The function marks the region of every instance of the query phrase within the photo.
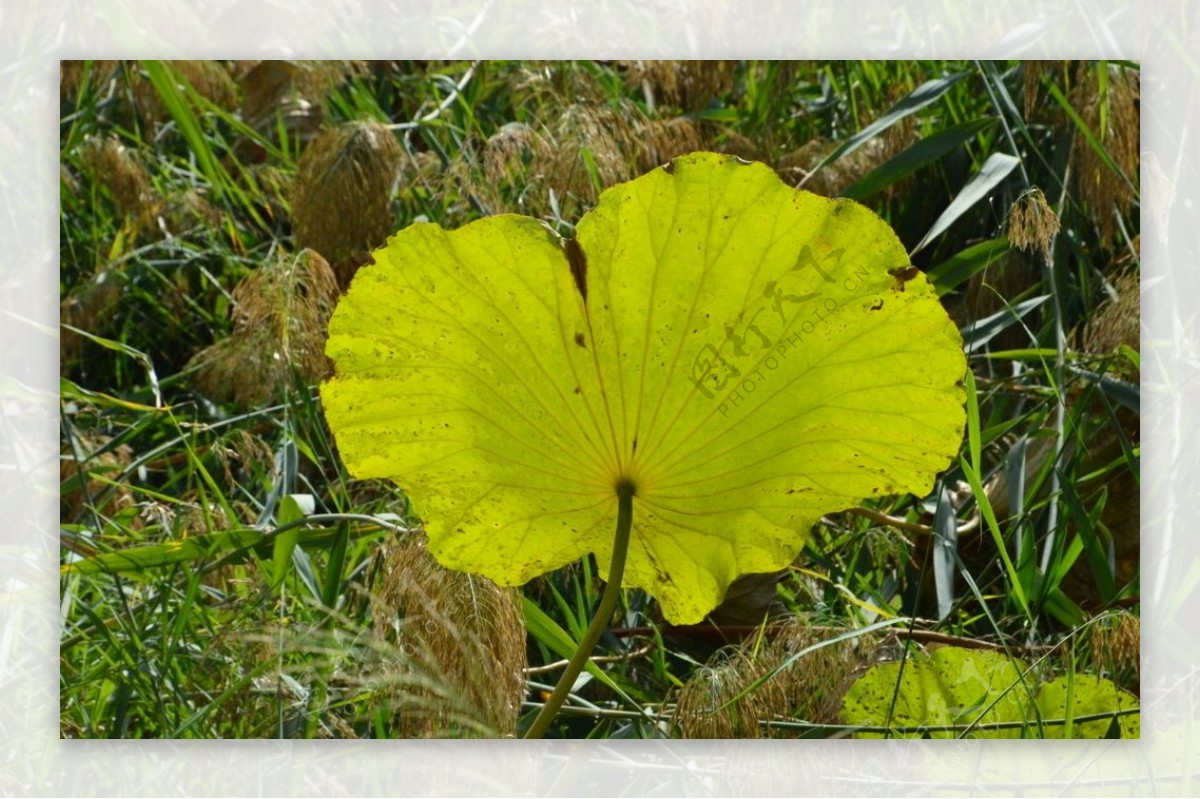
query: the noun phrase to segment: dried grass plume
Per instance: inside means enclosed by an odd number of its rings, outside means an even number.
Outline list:
[[[818,724],[837,724],[842,697],[860,671],[874,658],[874,642],[861,637],[817,647],[820,643],[836,637],[847,630],[812,627],[806,619],[796,618],[767,628],[763,643],[754,636],[735,648],[720,650],[704,667],[697,669],[687,684],[681,689],[672,723],[685,738],[730,738],[787,737],[791,731],[773,729],[762,722],[773,720],[800,720]],[[796,657],[810,647],[818,648]]]
[[[327,326],[338,296],[336,281],[328,263],[316,252],[304,251],[297,255],[283,254],[238,285],[232,292],[232,330],[230,336],[196,353],[187,366],[195,369],[194,386],[214,400],[252,407],[283,396],[293,385],[293,369],[306,383],[316,382],[328,374],[331,366],[324,353]]]
[[[371,599],[376,635],[393,645],[396,655],[385,665],[382,696],[390,706],[394,734],[405,737],[514,736],[525,692],[525,632],[519,591],[501,587],[480,576],[445,569],[428,553],[423,539],[391,546],[384,552],[382,584]]]
[[[736,61],[705,60],[654,61],[632,61],[626,82],[630,86],[640,86],[650,108],[671,107],[686,112],[693,112],[705,109],[714,98],[730,92],[734,86]]]
[[[136,219],[147,214],[157,202],[157,198],[145,169],[129,150],[114,134],[102,136],[92,136],[85,140],[81,153],[81,163],[91,179],[101,185],[111,197],[119,213],[127,218]]]
[[[1060,220],[1047,201],[1041,188],[1033,187],[1016,200],[1010,209],[1008,217],[1008,237],[1011,244],[1022,250],[1040,252],[1046,260],[1050,258],[1053,241],[1060,228]]]
[[[303,153],[292,193],[292,221],[298,246],[316,250],[331,264],[341,287],[346,288],[358,267],[370,260],[370,252],[382,245],[393,230],[391,195],[401,163],[402,151],[393,134],[381,124],[369,121],[351,123],[322,132]]]
[[[1075,184],[1080,197],[1091,207],[1103,243],[1111,243],[1119,229],[1115,216],[1128,217],[1138,197],[1137,185],[1140,169],[1140,77],[1138,71],[1119,65],[1085,63],[1079,64],[1069,100],[1109,158],[1104,158],[1081,131],[1077,131],[1070,155]]]

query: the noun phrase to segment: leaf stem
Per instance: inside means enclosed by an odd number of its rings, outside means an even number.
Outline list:
[[[624,480],[617,484],[618,509],[616,530],[606,585],[596,612],[591,622],[549,699],[545,703],[524,737],[531,739],[542,738],[569,694],[579,674],[588,663],[590,656],[603,632],[607,627],[618,602],[632,525],[632,502],[636,489],[632,482]]]

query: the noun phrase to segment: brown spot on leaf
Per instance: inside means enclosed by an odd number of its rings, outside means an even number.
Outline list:
[[[586,348],[586,342],[583,333],[577,332],[574,336],[574,341],[579,347]]]
[[[574,239],[566,239],[563,245],[568,261],[571,273],[577,288],[585,304],[587,300],[587,290],[586,277],[587,265],[586,256],[580,244]]]
[[[888,270],[888,274],[895,278],[896,282],[893,288],[894,291],[903,292],[905,283],[913,279],[918,275],[920,270],[916,267],[911,265],[907,266],[894,268]]]

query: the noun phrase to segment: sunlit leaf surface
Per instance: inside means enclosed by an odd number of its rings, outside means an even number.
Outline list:
[[[1037,678],[1028,665],[997,652],[944,646],[927,655],[916,653],[904,660],[876,664],[852,685],[843,699],[842,716],[844,723],[873,729],[854,734],[861,738],[883,738],[882,727],[891,731],[888,737],[973,738],[1139,738],[1140,726],[1137,698],[1104,678],[1082,674],[1065,675],[1037,687]]]
[[[593,552],[603,573],[610,559],[619,480],[635,483],[634,528],[624,581],[657,597],[668,620],[695,623],[717,604],[738,574],[776,570],[793,561],[818,517],[878,494],[925,493],[959,447],[964,421],[962,340],[889,226],[854,201],[832,201],[786,187],[767,166],[699,152],[606,191],[567,243],[538,220],[510,215],[488,218],[448,232],[433,224],[414,224],[390,239],[356,278],[333,317],[327,351],[337,367],[321,394],[344,461],[355,476],[391,478],[405,488],[426,525],[432,552],[448,567],[479,572],[503,584],[518,584]]]
[[[1137,697],[1119,688],[1108,679],[1090,675],[1075,674],[1061,676],[1045,684],[1039,692],[1037,703],[1043,718],[1050,719],[1080,718],[1104,713],[1133,710],[1140,706]],[[1073,723],[1069,737],[1097,739],[1107,737],[1134,739],[1140,738],[1140,714],[1134,713],[1117,717],[1119,735],[1112,736],[1112,719],[1102,719]],[[1045,735],[1049,738],[1067,738],[1067,725],[1047,725]]]
[[[892,734],[888,737],[939,738],[969,737],[1022,738],[1021,728],[988,729],[965,731],[966,726],[1016,722],[1032,717],[1027,708],[1031,705],[1034,677],[1021,678],[1026,665],[995,652],[970,650],[954,647],[940,647],[929,656],[920,655],[874,666],[852,685],[843,701],[842,717],[847,724],[874,727],[902,728],[907,731]],[[855,737],[884,738],[882,733],[864,732]],[[965,729],[955,730],[944,729],[955,725]]]

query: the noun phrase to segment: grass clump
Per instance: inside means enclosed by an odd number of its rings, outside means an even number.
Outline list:
[[[332,368],[324,353],[327,325],[339,295],[335,274],[323,257],[311,249],[293,255],[284,253],[234,287],[230,297],[233,328],[229,335],[195,354],[187,368],[196,370],[191,382],[206,396],[217,402],[251,409],[284,399],[297,381],[303,388],[328,376]]]
[[[386,694],[392,713],[392,731],[398,737],[421,737],[459,735],[514,736],[525,689],[523,671],[526,665],[525,632],[518,591],[498,587],[485,578],[444,569],[428,554],[421,540],[384,549],[381,564],[383,578],[371,601],[376,634],[392,644],[399,656],[386,661],[386,674],[423,673],[432,678],[429,683]],[[382,683],[395,685],[398,680],[385,678]]]
[[[399,174],[401,150],[392,133],[380,124],[368,121],[347,124],[324,131],[315,138],[300,158],[291,201],[293,228],[297,245],[321,253],[332,266],[340,286],[345,289],[359,266],[368,261],[370,252],[384,243],[393,226],[391,196]]]

